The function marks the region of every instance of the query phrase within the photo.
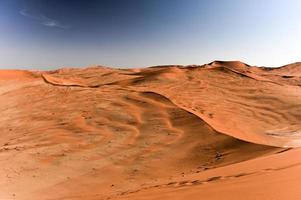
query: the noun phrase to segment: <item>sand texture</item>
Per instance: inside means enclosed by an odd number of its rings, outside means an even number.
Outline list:
[[[182,200],[186,199],[227,200],[296,200],[301,199],[301,148],[301,100],[301,63],[296,63],[273,69],[269,68],[252,66],[236,61],[215,61],[209,64],[198,66],[161,66],[133,69],[116,69],[99,66],[83,68],[64,68],[53,71],[0,70],[0,200],[130,200],[137,199]]]

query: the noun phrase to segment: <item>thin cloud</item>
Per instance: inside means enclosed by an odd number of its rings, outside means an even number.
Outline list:
[[[65,29],[67,29],[71,27],[68,25],[63,24],[56,20],[50,18],[43,15],[34,15],[30,13],[26,10],[21,10],[19,13],[23,16],[37,21],[42,25],[49,27],[55,27]]]

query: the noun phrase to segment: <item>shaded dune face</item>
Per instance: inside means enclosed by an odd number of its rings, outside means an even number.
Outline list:
[[[99,199],[124,194],[122,193],[189,174],[198,173],[265,155],[269,155],[279,151],[275,146],[282,147],[287,146],[294,147],[299,145],[300,95],[299,87],[289,82],[275,84],[276,79],[270,79],[267,71],[263,69],[254,69],[241,63],[234,63],[235,69],[230,68],[233,63],[218,63],[201,66],[173,66],[123,70],[100,67],[81,69],[66,69],[49,72],[18,72],[10,71],[7,75],[1,74],[0,99],[1,108],[0,127],[2,131],[0,138],[1,169],[0,192],[0,198],[35,199]]]

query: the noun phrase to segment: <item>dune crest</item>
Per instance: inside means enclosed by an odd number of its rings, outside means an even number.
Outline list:
[[[238,61],[215,61],[203,66],[159,66],[137,70],[123,70],[101,67],[97,67],[82,69],[66,69],[40,74],[46,83],[56,86],[96,88],[103,87],[119,87],[130,88],[135,91],[154,92],[163,96],[171,101],[178,106],[187,111],[195,114],[207,123],[213,128],[218,131],[246,141],[273,146],[284,147],[297,147],[301,145],[300,140],[301,127],[299,124],[300,114],[300,87],[296,87],[301,81],[283,76],[278,76],[279,70],[283,71],[287,70],[291,75],[292,67],[295,74],[298,68],[298,63],[273,69],[260,68],[251,66]],[[277,72],[277,79],[274,77]]]

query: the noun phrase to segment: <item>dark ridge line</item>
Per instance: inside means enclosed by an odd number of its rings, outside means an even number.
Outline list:
[[[66,87],[74,87],[89,88],[98,88],[104,85],[105,85],[107,84],[99,85],[92,86],[86,85],[87,86],[83,85],[77,84],[72,84],[68,85],[55,83],[50,81],[42,74],[41,75],[41,76],[45,83],[55,86]]]
[[[267,82],[282,86],[285,86],[282,84],[278,83],[271,80],[259,80],[255,78],[243,73],[238,71],[225,66],[221,66],[224,68],[229,70],[230,71],[245,77],[258,81]]]
[[[276,154],[280,154],[291,150],[294,148],[286,148],[278,152],[276,152]]]
[[[72,87],[89,88],[99,88],[103,86],[114,85],[118,85],[124,81],[135,80],[133,81],[138,80],[139,80],[144,77],[143,76],[132,78],[120,80],[104,84],[92,85],[85,85],[77,84],[73,84],[67,85],[69,84],[63,84],[55,83],[51,81],[48,80],[44,75],[45,74],[41,74],[41,76],[45,83],[55,86],[60,87]]]

